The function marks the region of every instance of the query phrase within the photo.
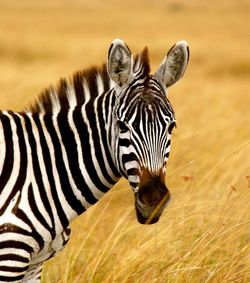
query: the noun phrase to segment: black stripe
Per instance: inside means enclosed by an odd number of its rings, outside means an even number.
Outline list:
[[[39,245],[40,250],[42,250],[44,246],[44,240],[40,234],[38,233],[37,229],[36,229],[31,221],[24,211],[18,208],[15,211],[15,216],[23,221],[30,227],[32,231],[30,236],[32,236],[36,241]],[[28,189],[31,190],[31,184]]]
[[[68,122],[67,115],[67,113],[63,112],[61,112],[58,116],[57,120],[62,139],[62,141],[66,150],[70,170],[75,183],[77,187],[85,198],[90,204],[94,204],[97,200],[89,189],[82,175],[79,164],[79,160],[78,156],[76,140]],[[82,207],[83,208],[79,212],[86,210]],[[78,206],[83,206],[80,204],[78,204]],[[65,192],[66,195],[69,192]]]
[[[95,155],[98,163],[100,167],[101,172],[103,176],[109,183],[114,185],[115,181],[110,177],[106,169],[104,158],[101,148],[101,144],[105,145],[105,136],[100,136],[100,132],[98,130],[97,124],[102,118],[102,99],[99,99],[98,108],[97,113],[94,112],[94,104],[92,103],[88,103],[86,107],[86,110],[89,120],[90,127],[92,131],[92,135],[91,138],[93,142],[95,151]]]
[[[109,117],[111,113],[111,109],[115,109],[114,108],[116,104],[116,95],[114,90],[111,90],[106,96],[105,103],[106,119],[106,123],[108,126],[108,130],[107,128],[108,133],[107,134],[108,138],[108,142],[111,146],[113,141],[112,130],[112,125],[109,125],[108,122],[109,121],[108,118]],[[118,173],[117,175],[119,176],[120,174]],[[111,115],[111,119],[112,121],[112,117]],[[119,170],[118,171],[119,173]]]
[[[10,177],[13,167],[13,161],[14,157],[13,156],[13,146],[12,131],[9,117],[8,117],[1,112],[0,113],[0,117],[3,128],[6,151],[5,159],[3,165],[2,171],[0,177],[0,193],[1,193]],[[0,210],[0,214],[1,216],[4,211],[5,210]]]
[[[166,158],[169,158],[170,152],[169,150],[168,153],[167,151],[164,157]],[[170,146],[171,142],[171,140],[168,140],[166,147],[167,148]]]
[[[33,249],[33,248],[27,244],[23,242],[19,241],[9,240],[5,241],[0,242],[0,249],[8,248],[12,248],[17,249],[24,250],[30,254],[35,251]]]
[[[69,181],[69,177],[67,171],[65,167],[65,162],[68,162],[64,160],[63,159],[61,145],[53,124],[51,115],[45,115],[44,118],[45,124],[50,135],[52,140],[54,149],[56,166],[58,173],[61,186],[63,192],[66,200],[73,210],[75,210],[78,215],[82,213],[84,209],[81,203],[75,196],[73,192]]]
[[[97,67],[93,67],[87,74],[87,71],[85,77],[86,81],[85,82],[87,83],[86,87],[88,88],[91,94],[91,98],[99,96],[98,95],[98,90],[97,85],[96,76],[98,73],[97,69],[95,68]]]
[[[7,276],[0,276],[0,281],[3,282],[13,282],[21,280],[24,278],[24,275],[20,275],[11,277]]]
[[[103,184],[100,180],[97,174],[96,169],[93,163],[93,159],[89,142],[91,137],[90,138],[89,133],[87,127],[87,126],[82,117],[81,110],[80,106],[79,108],[77,107],[74,112],[73,114],[73,118],[79,135],[82,147],[83,157],[84,163],[88,172],[89,175],[96,188],[97,188],[103,192],[106,192],[110,189],[104,185]],[[87,118],[92,119],[90,116]],[[93,112],[92,115],[94,116]]]
[[[1,212],[4,212],[8,206],[10,201],[11,201],[19,190],[23,187],[26,178],[27,168],[27,151],[24,137],[23,128],[19,117],[15,114],[11,112],[8,113],[11,114],[14,119],[17,129],[16,128],[16,133],[18,137],[19,148],[20,158],[20,168],[19,170],[17,179],[14,186],[11,189],[11,191],[5,203],[2,207]]]
[[[170,138],[167,143],[166,148],[168,148],[170,146],[171,142]]]
[[[119,146],[128,147],[132,144],[131,143],[129,139],[125,139],[124,137],[124,139],[120,138],[119,141]]]
[[[28,269],[28,265],[23,267],[19,267],[11,266],[0,265],[0,271],[11,272],[23,272],[27,270]]]
[[[131,161],[136,161],[137,159],[134,153],[133,152],[128,154],[123,154],[122,159],[122,163],[124,164]]]
[[[106,100],[109,100],[106,95],[103,99],[99,99],[98,102],[97,106],[98,112],[98,119],[100,127],[101,133],[100,133],[102,138],[101,141],[103,145],[107,161],[112,171],[116,178],[120,177],[120,175],[118,171],[117,170],[116,166],[115,166],[111,156],[110,151],[108,144],[108,139],[107,131],[104,119],[104,114],[102,108],[103,106],[106,107]],[[106,113],[108,113],[112,110],[105,108]],[[116,183],[112,180],[106,179],[111,183]],[[105,99],[105,101],[102,100]]]
[[[68,109],[69,107],[68,95],[67,88],[67,83],[66,79],[61,79],[59,83],[58,90],[58,94],[57,94],[59,99],[60,105],[63,109]]]
[[[41,94],[38,99],[38,101],[41,103],[36,103],[35,108],[33,111],[34,113],[34,110],[38,112],[41,110],[40,107],[41,104],[43,108],[47,113],[52,113],[53,109],[53,107],[50,94],[55,91],[54,90],[52,87],[48,87],[50,88],[45,89]]]
[[[8,232],[20,234],[21,235],[30,236],[30,232],[24,229],[23,228],[10,223],[5,223],[0,226],[0,234],[4,234]]]
[[[73,84],[77,101],[77,105],[83,105],[85,101],[85,98],[83,86],[83,76],[81,72],[78,72],[74,75],[73,80]]]
[[[8,254],[0,255],[0,261],[5,261],[9,260],[10,261],[14,261],[26,263],[29,263],[29,259],[25,257],[15,254],[10,254],[10,253]]]
[[[48,213],[52,223],[52,228],[49,226],[42,214],[39,210],[37,206],[37,202],[34,197],[33,189],[29,189],[29,204],[34,214],[39,222],[50,232],[53,240],[55,237],[55,226],[54,219],[52,211],[46,192],[45,188],[43,183],[41,170],[38,158],[37,151],[37,146],[34,135],[32,131],[32,126],[30,120],[30,118],[26,115],[24,115],[26,130],[28,137],[29,144],[30,144],[32,160],[34,170],[33,171],[35,178],[39,191],[40,196],[43,203],[43,205]]]
[[[139,170],[136,168],[131,168],[127,170],[128,177],[129,176],[135,175],[139,176]]]
[[[29,205],[33,213],[36,218],[46,230],[50,232],[52,239],[54,239],[56,235],[55,230],[55,225],[53,222],[53,227],[51,228],[48,224],[43,216],[42,212],[39,209],[37,205],[37,201],[35,198],[33,188],[30,184],[30,186],[28,192],[28,199]],[[51,208],[48,202],[47,204],[43,205],[47,212],[47,206],[49,211]],[[54,223],[54,219],[52,217],[53,221]],[[51,220],[51,217],[50,218]]]
[[[138,182],[134,183],[136,182],[130,182],[128,183],[132,186],[131,187],[135,188],[140,184]]]
[[[64,210],[63,210],[58,197],[54,179],[52,165],[50,153],[45,137],[41,123],[39,119],[40,119],[38,115],[34,115],[33,118],[38,128],[40,139],[41,146],[42,148],[44,161],[48,179],[54,203],[55,203],[55,208],[56,206],[58,216],[63,227],[67,227],[69,224],[68,220],[65,214]]]

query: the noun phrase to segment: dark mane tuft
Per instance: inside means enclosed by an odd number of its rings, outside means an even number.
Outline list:
[[[95,67],[90,67],[89,69],[78,71],[74,74],[72,78],[68,79],[61,79],[55,87],[51,86],[43,90],[38,97],[34,103],[29,106],[26,110],[32,113],[39,113],[44,109],[46,113],[52,113],[53,111],[54,101],[58,101],[61,109],[68,109],[70,106],[70,98],[73,94],[75,96],[76,104],[80,106],[84,104],[85,100],[84,84],[86,84],[89,89],[91,89],[91,97],[94,98],[98,96],[97,79],[99,75],[102,79],[104,91],[108,90],[110,86],[110,80],[107,71],[106,63],[99,68]]]
[[[86,97],[85,91],[85,87],[91,91],[91,99],[96,97],[101,94],[98,91],[98,77],[100,77],[103,84],[103,91],[106,92],[110,89],[110,79],[107,70],[106,64],[103,64],[100,68],[94,67],[84,70],[76,72],[73,77],[67,80],[62,78],[55,87],[51,86],[43,90],[38,97],[37,100],[26,109],[28,112],[35,113],[51,113],[56,110],[63,109],[67,110],[70,107],[81,106],[85,103]],[[140,75],[147,77],[150,72],[148,49],[149,48],[145,47],[142,52],[134,57],[134,73],[140,72]]]
[[[150,71],[150,64],[148,48],[146,46],[141,53],[136,55],[134,59],[134,72],[136,72],[139,67],[142,71],[142,75],[147,76],[149,75]]]

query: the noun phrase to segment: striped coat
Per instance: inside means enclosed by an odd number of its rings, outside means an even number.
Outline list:
[[[174,112],[166,95],[166,89],[183,76],[188,62],[188,47],[184,41],[179,42],[171,49],[154,75],[150,75],[148,53],[147,48],[133,59],[129,48],[120,40],[114,40],[110,48],[107,63],[100,68],[92,68],[77,73],[69,80],[62,79],[56,87],[51,87],[43,91],[36,102],[23,112],[1,111],[0,116],[0,282],[40,282],[42,264],[63,248],[70,236],[70,222],[101,198],[122,176],[128,179],[135,196],[135,207],[137,218],[140,223],[156,223],[170,198],[170,194],[165,184],[165,171],[170,149],[171,132],[175,124]]]

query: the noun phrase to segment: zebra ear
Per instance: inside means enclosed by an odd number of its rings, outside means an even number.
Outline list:
[[[155,74],[156,78],[161,81],[168,87],[172,85],[176,82],[184,75],[189,59],[189,49],[187,43],[184,41],[179,41],[171,48],[158,69]]]
[[[111,79],[120,87],[124,86],[129,80],[131,76],[132,72],[132,55],[129,49],[125,43],[121,40],[117,39],[115,39],[112,43],[109,50],[108,57],[108,62],[107,66],[108,70],[108,73]]]

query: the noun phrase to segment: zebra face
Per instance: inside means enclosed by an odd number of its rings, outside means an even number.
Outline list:
[[[173,46],[154,75],[149,75],[149,62],[147,49],[144,50],[141,55],[136,57],[134,61],[128,47],[121,40],[115,40],[110,47],[108,61],[108,71],[110,78],[114,85],[114,89],[116,94],[116,104],[114,116],[115,142],[114,141],[115,157],[119,170],[128,180],[134,192],[135,198],[135,208],[138,221],[143,224],[151,224],[157,222],[170,199],[170,194],[165,182],[166,165],[169,156],[170,148],[171,133],[175,123],[174,112],[166,96],[167,88],[173,84],[181,78],[185,72],[189,56],[189,52],[186,42],[182,41]]]
[[[159,84],[154,78],[150,77],[146,81],[139,89],[135,87],[122,95],[123,102],[127,99],[129,102],[122,103],[118,102],[116,115],[118,128],[118,157],[120,166],[124,176],[128,179],[135,194],[135,205],[137,218],[140,223],[153,223],[157,222],[163,210],[166,206],[170,199],[170,194],[165,184],[165,178],[166,166],[170,150],[171,133],[175,124],[174,112],[168,100],[164,91]]]

